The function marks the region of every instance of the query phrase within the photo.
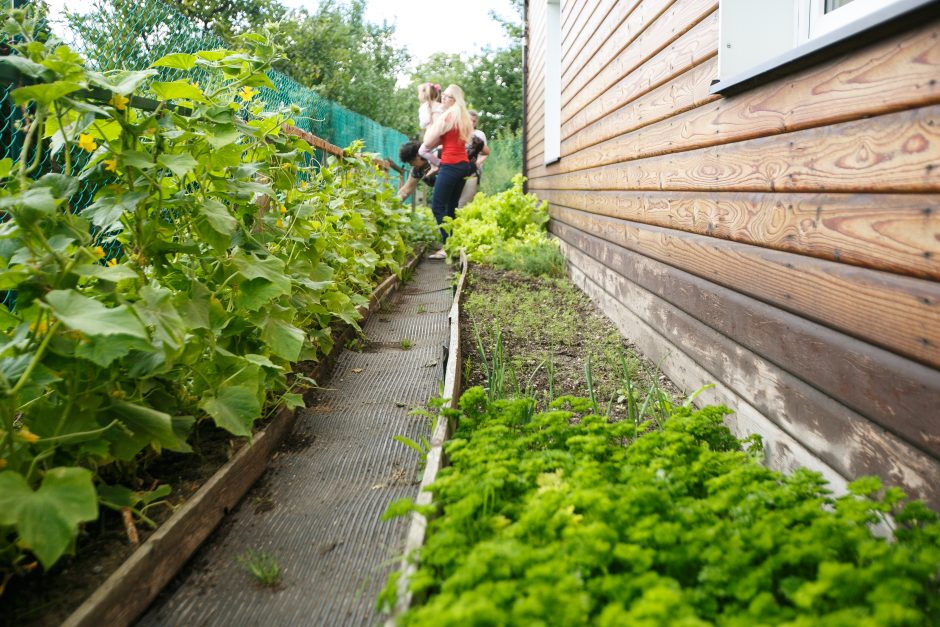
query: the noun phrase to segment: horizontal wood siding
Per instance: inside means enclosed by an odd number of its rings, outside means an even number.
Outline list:
[[[862,474],[877,474],[940,508],[940,185],[940,21],[929,22],[728,98],[709,93],[717,74],[718,16],[716,0],[590,0],[562,5],[561,160],[544,166],[544,0],[530,0],[526,138],[528,188],[550,203],[553,232],[561,239],[575,281],[678,383],[691,391],[711,381],[717,385],[701,398],[735,408],[729,423],[737,433],[758,432],[767,440],[770,463],[786,470],[803,464],[819,470],[838,487]]]

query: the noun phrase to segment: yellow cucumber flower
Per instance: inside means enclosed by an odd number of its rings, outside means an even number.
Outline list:
[[[249,86],[245,86],[239,91],[238,96],[244,101],[250,101],[258,92],[254,89]]]
[[[23,426],[16,435],[24,441],[30,443],[34,443],[41,439],[37,435],[32,433],[28,428],[28,427]]]
[[[96,246],[93,250],[94,254],[100,259],[104,258],[106,255],[106,253],[102,246]]]
[[[112,267],[117,265],[117,259],[113,258],[109,260],[108,259],[107,265],[108,267]]]
[[[279,218],[276,222],[276,226],[280,228],[283,228],[284,226],[284,222],[280,219]]]
[[[81,133],[78,144],[80,148],[90,153],[95,151],[98,147],[93,136],[89,134]]]
[[[285,205],[283,204],[281,204],[279,208],[279,210],[281,214],[285,214],[287,213],[287,209]]]
[[[130,99],[119,94],[115,93],[109,102],[116,110],[121,111],[126,110],[128,102],[129,104]]]
[[[113,159],[108,159],[103,161],[105,166],[105,170],[112,172],[117,172],[117,158]]]

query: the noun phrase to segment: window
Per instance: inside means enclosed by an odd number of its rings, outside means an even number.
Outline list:
[[[847,46],[863,36],[869,38],[888,34],[887,25],[915,19],[917,15],[937,8],[938,0],[759,0],[720,0],[719,9],[720,33],[719,62],[720,79],[712,89],[713,94],[742,88],[765,76],[769,78],[830,53],[835,53],[838,46]]]
[[[544,162],[547,165],[560,160],[561,90],[561,70],[560,66],[561,56],[560,9],[560,0],[546,0],[546,43],[544,67],[544,125],[543,130]]]

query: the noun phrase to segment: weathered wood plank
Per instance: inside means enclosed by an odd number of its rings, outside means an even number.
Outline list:
[[[562,171],[571,171],[659,155],[736,142],[771,135],[830,125],[861,118],[937,104],[940,99],[940,27],[935,23],[927,28],[815,67],[794,77],[726,99],[721,99],[606,141],[576,153],[565,155],[560,167]]]
[[[639,348],[643,355],[658,365],[678,387],[687,391],[701,390],[694,402],[695,406],[718,405],[732,408],[733,412],[725,417],[724,422],[738,438],[744,438],[753,434],[761,435],[764,447],[764,460],[770,467],[786,472],[792,472],[802,467],[810,468],[822,474],[837,494],[847,493],[847,482],[844,477],[762,414],[748,402],[712,375],[674,345],[666,338],[592,280],[583,270],[572,263],[569,267],[569,274],[574,284],[587,294],[614,323],[623,335]],[[570,245],[561,240],[562,249],[569,256]],[[702,390],[704,382],[710,382],[713,387]]]
[[[701,149],[555,175],[541,180],[541,189],[597,189],[813,192],[909,192],[928,193],[940,191],[940,152],[933,148],[940,144],[940,106],[936,105],[835,125]]]
[[[630,90],[625,103],[621,107],[584,128],[573,131],[573,135],[565,137],[562,141],[561,154],[563,158],[587,147],[666,119],[720,98],[710,93],[711,82],[718,73],[717,56],[712,54],[699,64],[688,68],[679,67],[673,60],[667,67],[679,74],[667,77],[660,86],[650,90],[648,81]],[[651,63],[664,61],[667,57],[658,55]],[[672,45],[679,47],[682,43],[681,39]],[[697,56],[689,62],[698,61]]]
[[[597,7],[595,3],[581,2],[572,7],[569,3],[561,3],[560,29],[562,49],[563,52],[567,45],[571,43],[571,38],[576,36],[584,24],[584,18],[588,17]],[[592,8],[585,15],[585,9],[589,4],[593,4]]]
[[[890,484],[902,486],[910,493],[935,505],[940,504],[940,463],[891,434],[886,433],[871,422],[750,351],[620,276],[578,250],[575,243],[565,250],[572,263],[594,282],[602,294],[608,297],[602,308],[612,316],[610,301],[616,301],[665,337],[668,341],[738,396],[749,400],[757,410],[840,474],[850,479],[866,474],[878,474]]]
[[[616,3],[616,0],[600,0],[592,3],[589,11],[582,11],[577,22],[568,27],[563,24],[562,29],[563,41],[561,55],[561,68],[568,68],[574,59],[588,44],[590,39],[597,36],[598,27],[604,20]],[[583,7],[589,3],[581,3]]]
[[[933,367],[940,366],[940,284],[753,246],[595,215],[556,206],[551,208],[552,217],[578,229],[741,293],[745,294]]]
[[[581,108],[575,100],[580,93],[593,83],[603,84],[602,81],[609,80],[608,66],[659,17],[673,5],[681,0],[627,0],[620,11],[616,11],[612,21],[621,18],[615,28],[606,33],[599,33],[597,39],[604,37],[600,46],[590,45],[591,54],[585,58],[579,56],[575,63],[575,73],[563,82],[562,102],[563,120],[567,118],[564,113],[574,103],[573,113]]]
[[[603,123],[613,113],[639,97],[658,87],[667,85],[689,69],[717,56],[718,24],[717,17],[712,14],[674,41],[666,48],[627,74],[612,87],[598,92],[592,92],[592,97],[585,107],[562,123],[561,138],[571,138],[577,136],[580,130],[596,123]],[[716,72],[711,78],[717,77],[717,65]]]
[[[537,196],[551,203],[605,216],[715,237],[921,278],[940,280],[940,200],[938,194],[804,194],[661,192],[595,192],[539,190]]]
[[[604,93],[700,22],[710,16],[715,20],[717,5],[716,0],[677,0],[668,9],[651,21],[643,25],[642,30],[631,40],[626,48],[611,57],[601,57],[607,62],[601,70],[577,91],[567,90],[569,98],[562,107],[562,120],[567,121],[593,101],[597,93]],[[634,16],[645,10],[646,5],[654,6],[658,4],[658,0],[653,2],[643,2],[625,23],[631,22]],[[622,33],[618,32],[610,41],[620,37]]]
[[[552,228],[560,237],[575,243],[581,251],[629,281],[650,292],[768,361],[776,364],[810,385],[940,460],[940,427],[935,418],[937,401],[940,397],[940,371],[917,363],[660,262],[653,260],[561,223],[555,223]]]
[[[590,37],[584,43],[573,58],[566,60],[562,67],[562,86],[570,83],[581,69],[595,56],[599,48],[605,44],[613,33],[619,29],[622,23],[639,4],[641,0],[608,0],[609,6],[602,10],[603,18],[590,33]]]

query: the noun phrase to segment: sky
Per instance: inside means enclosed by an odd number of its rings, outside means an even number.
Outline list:
[[[367,0],[366,21],[379,24],[386,22],[395,25],[396,44],[410,52],[413,64],[420,63],[435,52],[474,54],[486,46],[503,47],[509,44],[499,23],[489,16],[491,10],[504,17],[513,18],[513,11],[508,0]],[[317,0],[281,0],[282,4],[291,7],[303,7],[313,13],[317,7]]]

